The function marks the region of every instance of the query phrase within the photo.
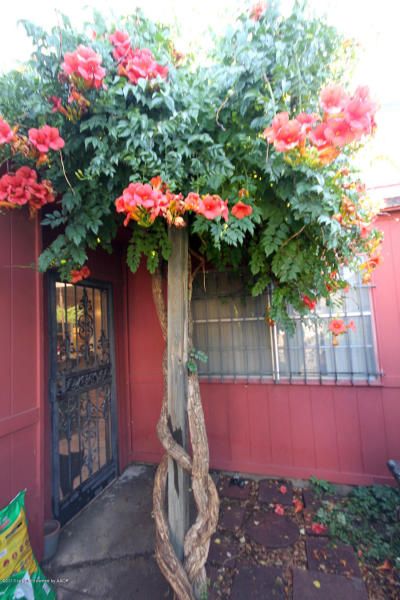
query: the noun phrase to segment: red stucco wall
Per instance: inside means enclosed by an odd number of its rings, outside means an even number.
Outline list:
[[[209,438],[212,466],[228,470],[289,477],[308,477],[312,475],[343,483],[391,482],[385,463],[389,457],[400,457],[400,271],[398,264],[400,257],[400,213],[390,213],[380,218],[378,225],[386,232],[383,251],[384,263],[375,273],[373,294],[380,368],[383,370],[382,385],[375,386],[323,385],[289,385],[268,383],[254,384],[232,383],[203,383],[201,387]],[[129,367],[131,382],[131,456],[133,460],[156,462],[162,453],[155,433],[155,427],[159,413],[162,389],[160,365],[163,347],[160,330],[152,303],[150,278],[142,268],[137,275],[128,275],[129,333]]]

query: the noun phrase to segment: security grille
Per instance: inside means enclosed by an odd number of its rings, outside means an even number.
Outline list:
[[[246,276],[230,272],[208,272],[197,276],[193,288],[192,309],[194,329],[194,346],[208,355],[208,362],[199,364],[199,375],[212,380],[224,379],[265,380],[288,382],[347,382],[351,383],[376,381],[378,374],[374,337],[373,319],[369,286],[362,285],[358,280],[348,294],[344,294],[340,308],[337,297],[335,307],[329,307],[323,300],[316,308],[315,315],[303,321],[293,310],[291,316],[296,327],[293,335],[274,325],[269,325],[266,316],[270,300],[270,293],[252,298],[246,283]],[[343,318],[345,322],[354,321],[356,329],[340,337],[340,343],[337,347],[332,344],[332,335],[327,328],[331,318]]]
[[[117,465],[115,403],[111,298],[111,288],[106,284],[93,285],[87,282],[75,285],[58,281],[52,278],[50,286],[51,372],[50,394],[52,410],[53,454],[53,507],[55,516],[63,523],[67,521],[117,475]]]

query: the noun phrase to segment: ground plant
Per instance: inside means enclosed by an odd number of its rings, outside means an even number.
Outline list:
[[[399,518],[400,496],[398,488],[380,485],[356,487],[346,496],[341,498],[336,495],[334,486],[322,480],[312,480],[312,487],[323,501],[325,493],[331,496],[323,502],[323,506],[316,512],[316,520],[327,527],[330,535],[334,541],[339,541],[352,545],[358,554],[359,558],[378,568],[383,567],[400,569],[400,523]]]

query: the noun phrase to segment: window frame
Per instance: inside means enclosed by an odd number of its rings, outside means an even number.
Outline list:
[[[357,346],[347,345],[350,362],[350,368],[348,372],[338,370],[334,359],[335,371],[327,373],[321,372],[320,359],[321,354],[320,335],[317,329],[319,322],[334,318],[331,307],[326,307],[326,312],[319,314],[320,319],[314,319],[315,335],[316,339],[315,348],[317,352],[319,368],[317,373],[307,373],[306,360],[306,346],[304,342],[304,331],[302,326],[302,347],[304,359],[304,372],[300,374],[292,371],[289,358],[289,374],[282,372],[280,357],[279,334],[279,327],[275,324],[266,323],[269,332],[270,344],[265,349],[271,352],[271,373],[263,373],[253,374],[202,372],[200,367],[199,377],[201,382],[227,382],[288,384],[301,385],[378,386],[382,385],[382,372],[380,368],[374,309],[373,293],[374,285],[362,284],[360,277],[354,288],[358,288],[357,292],[359,311],[347,311],[346,302],[343,308],[339,311],[344,319],[359,318],[362,323],[363,344],[358,346],[363,353],[363,359],[365,366],[365,372],[353,372],[352,359],[352,353]],[[209,350],[207,327],[208,323],[218,324],[228,322],[266,321],[266,317],[260,316],[225,317],[207,318],[207,307],[205,313],[205,318],[199,319],[193,318],[193,327],[194,339],[196,323],[200,323],[205,326],[205,337],[208,348],[201,347],[197,348],[207,354]],[[261,297],[266,299],[266,313],[271,304],[272,291],[270,287]],[[361,289],[368,289],[368,310],[364,310]],[[204,278],[210,274],[217,278],[219,274],[230,273],[230,271],[218,271],[212,270],[200,275]],[[292,350],[285,339],[283,350],[288,356]],[[370,327],[371,342],[369,344],[366,335],[366,326]],[[299,323],[303,322],[301,315],[295,314],[292,318]],[[215,293],[210,298],[216,300],[223,297]],[[324,348],[332,348],[334,357],[335,346],[325,345]],[[368,365],[372,362],[376,369],[371,370]],[[222,364],[222,356],[223,350],[220,346],[219,351]],[[239,294],[232,294],[232,298],[240,298]],[[207,291],[203,296],[206,300],[205,306],[207,306]],[[195,295],[193,300],[200,300]]]

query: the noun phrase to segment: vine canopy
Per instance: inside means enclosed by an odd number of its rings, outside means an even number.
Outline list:
[[[371,227],[375,213],[351,160],[354,154],[374,130],[376,108],[367,88],[348,89],[347,76],[354,47],[323,20],[310,16],[304,3],[296,3],[290,17],[282,17],[274,1],[265,6],[262,2],[245,11],[213,47],[205,65],[176,49],[169,29],[146,19],[140,11],[113,24],[95,12],[92,22],[76,32],[65,15],[50,33],[26,21],[25,28],[35,47],[31,59],[23,68],[0,77],[0,211],[27,206],[32,213],[41,210],[42,224],[55,230],[56,236],[40,257],[40,270],[57,267],[65,280],[79,281],[90,273],[85,265],[88,249],[104,248],[109,251],[120,227],[132,230],[126,258],[131,271],[137,270],[143,255],[151,272],[170,254],[168,227],[188,227],[192,249],[210,265],[238,269],[249,268],[248,281],[254,295],[273,288],[270,318],[288,324],[288,306],[294,307],[302,316],[312,311],[317,300],[347,288],[342,266],[361,272],[366,283],[379,260],[380,235]]]

